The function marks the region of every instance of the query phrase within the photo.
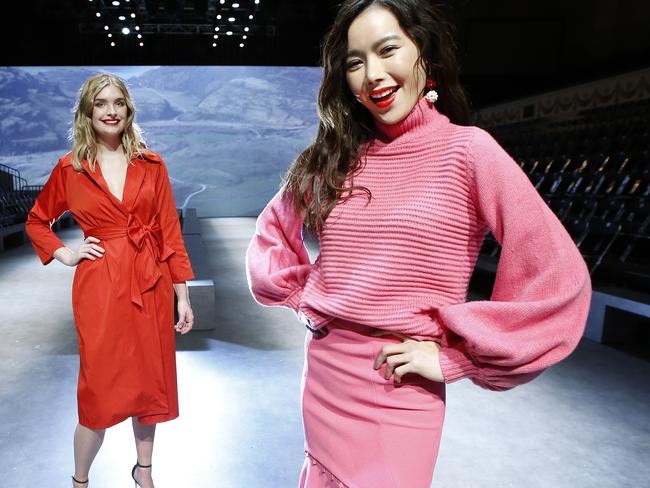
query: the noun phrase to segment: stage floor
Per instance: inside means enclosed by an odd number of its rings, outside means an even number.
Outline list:
[[[196,331],[178,339],[178,371],[181,417],[158,427],[153,463],[156,488],[222,487],[227,488],[288,488],[296,486],[304,457],[299,395],[305,330],[290,311],[258,306],[248,292],[244,267],[244,252],[254,229],[254,219],[201,219],[201,228],[218,297],[214,331]],[[530,384],[502,393],[483,391],[466,380],[448,386],[446,422],[433,486],[448,488],[637,488],[647,485],[650,473],[650,363],[584,339],[574,354]],[[76,421],[77,344],[72,319],[70,291],[73,270],[55,262],[43,268],[29,244],[0,254],[0,301],[2,308],[0,352],[0,485],[5,488],[69,486],[73,467],[72,436]],[[110,429],[90,474],[91,488],[128,487],[135,453],[129,421]],[[81,232],[77,228],[60,234],[69,245],[80,242]]]

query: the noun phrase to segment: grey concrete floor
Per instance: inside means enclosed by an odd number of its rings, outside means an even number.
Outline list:
[[[216,330],[194,332],[178,339],[178,369],[181,418],[158,427],[153,470],[157,488],[216,487],[295,487],[303,457],[299,394],[305,331],[289,311],[257,306],[248,293],[244,271],[244,251],[255,226],[252,219],[202,219],[202,231],[217,289]],[[465,380],[448,387],[448,408],[441,449],[432,486],[450,488],[622,488],[650,487],[650,364],[607,347],[585,340],[571,357],[530,384],[502,394],[482,390]],[[73,270],[55,262],[43,268],[29,245],[0,254],[0,301],[3,313],[0,330],[0,487],[67,487],[72,469],[72,435],[76,422],[75,396],[78,358],[70,304],[70,289]],[[128,421],[109,430],[91,473],[91,487],[130,487],[130,468],[136,457]],[[63,231],[63,239],[71,245],[81,239],[79,230]]]

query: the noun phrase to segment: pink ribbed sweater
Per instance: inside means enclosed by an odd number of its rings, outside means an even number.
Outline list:
[[[260,304],[288,306],[304,315],[317,327],[324,327],[335,318],[402,333],[421,340],[435,340],[441,344],[440,361],[446,383],[466,377],[488,389],[504,390],[530,380],[551,365],[566,357],[575,347],[584,330],[591,294],[590,279],[584,262],[566,230],[538,194],[520,168],[487,132],[475,127],[456,126],[423,99],[400,124],[378,126],[378,137],[368,145],[363,169],[354,176],[353,184],[367,187],[372,193],[370,204],[362,192],[336,206],[320,234],[320,255],[312,266],[302,240],[302,223],[289,201],[278,193],[259,216],[256,233],[246,254],[250,289]],[[468,285],[486,230],[490,228],[503,247],[491,301],[466,302]]]

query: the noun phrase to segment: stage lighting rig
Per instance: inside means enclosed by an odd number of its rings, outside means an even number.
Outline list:
[[[212,18],[215,32],[225,32],[226,36],[224,42],[228,42],[241,48],[245,47],[252,27],[259,31],[256,27],[253,22],[260,7],[260,0],[241,0],[237,1],[229,0],[217,0],[210,2],[215,6]],[[219,38],[215,37],[212,46],[216,48],[219,44],[215,41]]]
[[[139,16],[140,2],[135,0],[88,0],[87,8],[90,13],[90,18],[95,20],[94,24],[87,22],[81,22],[80,27],[81,33],[96,33],[98,29],[101,29],[109,47],[113,48],[122,45],[133,44],[143,48],[144,42],[140,33],[141,29]]]
[[[253,36],[274,36],[273,26],[260,26],[258,16],[263,3],[271,0],[88,0],[79,30],[83,34],[101,35],[108,43],[109,47],[132,46],[143,47],[147,38],[147,43],[153,43],[159,36],[180,35],[207,38],[212,47],[226,46],[244,48]]]

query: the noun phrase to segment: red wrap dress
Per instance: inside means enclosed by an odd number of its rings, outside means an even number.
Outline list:
[[[26,230],[41,261],[46,265],[52,260],[54,251],[64,245],[51,229],[51,224],[69,209],[86,236],[97,237],[105,251],[104,256],[93,261],[85,259],[78,264],[73,280],[72,302],[80,352],[80,368],[78,384],[79,422],[90,429],[107,428],[135,415],[144,424],[153,424],[178,417],[178,402],[176,378],[173,285],[191,279],[193,274],[183,240],[166,166],[159,155],[153,153],[133,158],[128,166],[122,202],[110,192],[97,163],[94,173],[83,161],[84,173],[72,168],[72,155],[68,154],[59,160],[28,216]]]

